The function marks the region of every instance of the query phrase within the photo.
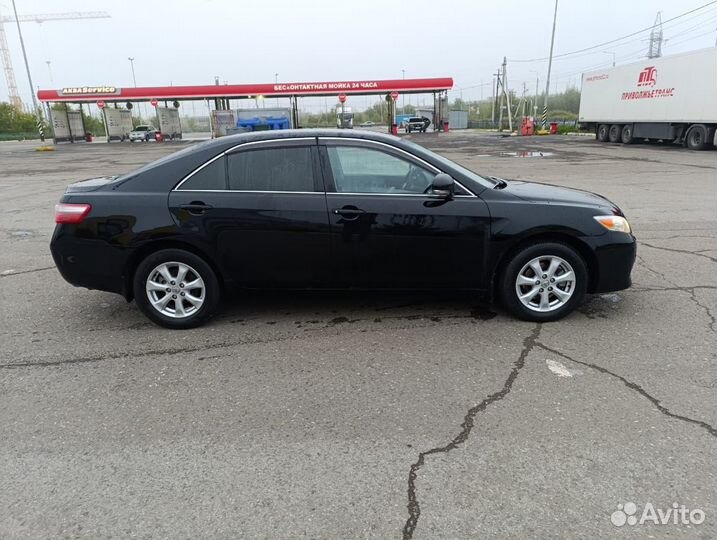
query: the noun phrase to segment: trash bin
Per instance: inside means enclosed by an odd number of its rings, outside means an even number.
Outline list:
[[[558,132],[558,123],[556,122],[551,122],[550,125],[550,134],[557,134]]]
[[[85,141],[89,143],[90,143],[93,141],[93,137],[92,133],[88,132],[85,135]]]
[[[449,131],[449,121],[444,121],[443,125],[443,129],[444,133],[448,133]]]
[[[394,122],[391,126],[391,132],[393,135],[397,135],[398,133],[398,125],[395,123]]]
[[[156,142],[162,142],[164,141],[164,137],[162,133],[158,131],[156,132],[155,133],[155,138]]]

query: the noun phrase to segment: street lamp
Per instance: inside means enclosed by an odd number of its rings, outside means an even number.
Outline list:
[[[616,67],[615,66],[616,53],[611,51],[601,51],[605,54],[611,54],[612,56],[612,67]]]
[[[128,59],[131,65],[131,69],[133,82],[134,87],[137,87],[136,80],[134,65],[134,62],[135,58],[133,57],[128,57]]]
[[[52,73],[51,66],[51,62],[50,60],[46,60],[45,62],[47,66],[50,84],[51,87],[54,87],[54,83]]]

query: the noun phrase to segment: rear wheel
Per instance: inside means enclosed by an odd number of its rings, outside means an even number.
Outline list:
[[[608,137],[610,143],[616,143],[620,142],[621,138],[622,126],[616,124],[610,126]]]
[[[621,133],[621,139],[623,144],[631,144],[633,141],[633,126],[629,124],[624,126],[623,127]]]
[[[146,316],[154,322],[167,328],[180,329],[192,328],[203,324],[215,311],[220,299],[219,282],[213,270],[204,260],[193,253],[177,249],[167,249],[151,254],[140,263],[134,277],[134,296],[139,307]]]
[[[601,124],[598,128],[597,132],[596,137],[599,142],[607,142],[608,140],[609,130],[609,126],[606,124]]]
[[[548,242],[524,246],[515,253],[508,263],[501,279],[501,295],[506,308],[514,315],[524,320],[543,322],[558,320],[573,311],[581,302],[587,288],[587,271],[585,263],[578,253],[570,246],[555,242]]]
[[[707,144],[707,137],[704,128],[698,125],[692,127],[689,132],[687,136],[687,145],[689,149],[696,150],[702,150],[706,148]]]

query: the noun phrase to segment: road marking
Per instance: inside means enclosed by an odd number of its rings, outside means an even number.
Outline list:
[[[561,363],[557,361],[548,359],[547,358],[546,363],[548,368],[559,377],[573,377],[572,373]]]

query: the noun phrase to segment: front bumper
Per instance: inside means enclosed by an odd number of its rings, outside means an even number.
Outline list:
[[[632,283],[631,278],[631,272],[636,259],[637,241],[633,235],[617,232],[609,232],[603,235],[585,238],[591,246],[597,262],[591,281],[590,293],[601,293],[622,290],[630,287]]]

